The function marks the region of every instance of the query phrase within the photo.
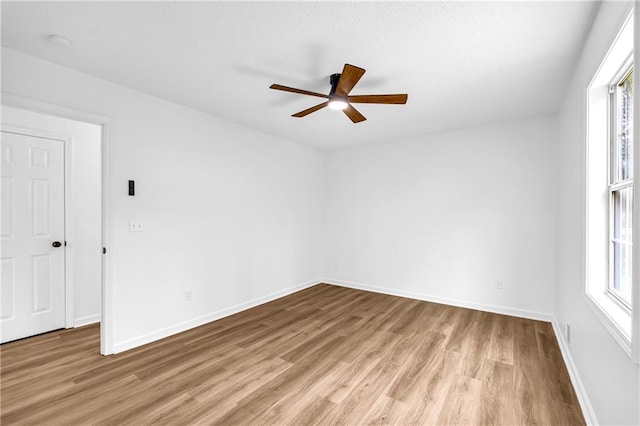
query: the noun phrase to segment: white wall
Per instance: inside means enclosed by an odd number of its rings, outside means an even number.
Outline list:
[[[570,81],[559,117],[560,137],[556,153],[558,160],[558,183],[557,250],[555,300],[555,313],[561,326],[567,323],[571,324],[570,352],[598,421],[602,424],[640,424],[638,411],[639,375],[638,367],[627,355],[586,305],[584,300],[585,282],[584,275],[585,214],[585,95],[587,87],[627,15],[629,2],[604,2],[601,6],[573,76]],[[636,97],[636,108],[640,97]]]
[[[217,315],[316,280],[320,276],[322,211],[323,155],[317,151],[240,126],[220,119],[7,49],[2,49],[2,91],[111,118],[111,204],[113,245],[108,248],[113,267],[113,334],[115,350],[119,351],[212,319]],[[146,230],[141,233],[128,233],[129,219],[141,222]],[[136,180],[136,197],[127,196],[128,179]],[[184,291],[192,291],[193,302],[185,302]]]
[[[535,317],[549,317],[553,310],[555,214],[555,172],[554,147],[557,142],[554,117],[543,117],[478,128],[454,131],[412,139],[331,151],[327,158],[326,208],[325,273],[330,281],[354,283],[362,287],[381,287],[390,292]],[[496,281],[502,281],[504,289],[495,289]]]
[[[67,213],[72,219],[71,230],[66,232],[67,245],[66,252],[72,256],[72,271],[66,271],[73,281],[73,317],[75,325],[83,325],[100,320],[101,304],[102,247],[101,224],[102,219],[101,198],[101,127],[95,125],[3,106],[2,111],[2,123],[27,128],[44,130],[71,138],[71,159],[70,164],[71,190],[71,199],[66,202]]]

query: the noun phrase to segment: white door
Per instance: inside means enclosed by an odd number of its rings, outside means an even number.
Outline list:
[[[0,317],[1,343],[65,327],[64,236],[64,141],[2,131],[1,154],[2,181],[1,192],[1,268]]]

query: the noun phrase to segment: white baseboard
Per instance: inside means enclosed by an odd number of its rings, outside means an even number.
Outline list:
[[[552,314],[540,312],[519,309],[502,306],[485,304],[455,299],[445,298],[426,294],[395,289],[341,280],[330,279],[328,278],[321,281],[324,283],[362,290],[425,301],[466,308],[495,313],[549,322],[553,322],[554,318]]]
[[[297,285],[253,299],[249,301],[226,308],[189,320],[142,335],[135,338],[114,344],[114,353],[118,353],[138,347],[205,324],[234,314],[288,295],[320,283],[321,281],[317,280],[313,280]]]
[[[599,424],[585,388],[572,358],[568,345],[562,332],[561,328],[556,319],[552,321],[553,328],[566,366],[573,386],[575,390],[585,421],[587,425],[597,425]]]
[[[101,315],[99,314],[95,314],[93,315],[85,316],[80,318],[76,318],[74,321],[74,327],[79,327],[91,324],[100,322],[101,320]]]

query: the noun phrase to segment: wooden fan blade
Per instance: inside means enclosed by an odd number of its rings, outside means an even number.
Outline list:
[[[269,89],[272,89],[290,92],[300,94],[314,96],[324,98],[329,98],[329,96],[327,95],[309,91],[289,87],[277,84],[272,84]]]
[[[327,106],[328,105],[328,101],[327,101],[302,111],[292,115],[292,117],[295,117],[300,118],[319,110]]]
[[[366,120],[366,118],[358,111],[352,106],[348,105],[343,111],[351,120],[354,123],[358,123]]]
[[[386,94],[384,95],[364,95],[348,96],[348,102],[353,103],[366,103],[389,104],[404,104],[407,102],[408,94]]]
[[[335,94],[339,96],[346,97],[348,94],[357,83],[367,70],[349,64],[345,64],[336,89]]]

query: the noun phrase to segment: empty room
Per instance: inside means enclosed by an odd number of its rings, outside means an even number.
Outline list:
[[[0,422],[4,425],[193,425],[347,425],[370,424],[419,425],[640,425],[640,251],[640,187],[634,185],[634,169],[640,169],[640,154],[634,148],[640,89],[634,66],[640,53],[637,1],[354,1],[256,2],[234,1],[1,1],[1,151]]]

